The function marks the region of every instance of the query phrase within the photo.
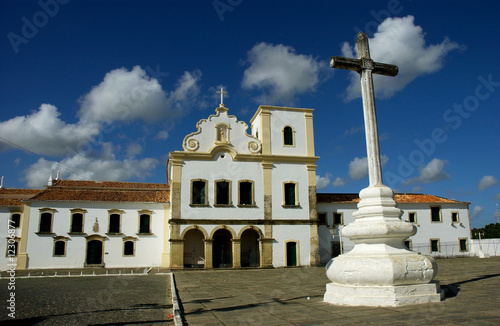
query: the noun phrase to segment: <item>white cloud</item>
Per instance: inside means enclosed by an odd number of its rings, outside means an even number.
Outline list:
[[[476,206],[475,206],[472,213],[471,218],[475,218],[479,216],[484,210],[484,207],[478,205]]]
[[[201,72],[185,72],[179,79],[174,90],[167,95],[156,78],[150,78],[140,66],[136,66],[130,71],[124,68],[113,70],[107,73],[101,83],[80,99],[81,107],[78,113],[82,121],[93,121],[104,122],[141,120],[150,123],[167,118],[175,118],[181,116],[184,104],[193,100],[199,93],[198,83],[201,78]]]
[[[414,16],[410,15],[402,18],[386,18],[378,27],[378,29],[373,38],[369,40],[371,57],[374,61],[397,65],[399,68],[399,74],[395,77],[390,77],[374,75],[374,80],[376,96],[383,98],[389,98],[402,89],[409,83],[419,76],[436,72],[442,68],[444,59],[448,52],[460,48],[460,45],[446,38],[439,44],[426,45],[422,27],[414,25]],[[346,101],[361,97],[359,77],[359,73],[352,73],[351,78],[351,82],[347,89]],[[345,42],[342,47],[342,55],[348,57],[357,57],[357,49]]]
[[[420,173],[419,177],[408,179],[402,184],[407,185],[413,184],[418,182],[425,183],[437,182],[443,180],[450,179],[450,175],[444,171],[444,166],[448,163],[446,160],[442,160],[437,158],[432,159],[426,166],[419,168]]]
[[[343,186],[347,183],[340,177],[337,177],[332,184],[334,187],[338,187]]]
[[[60,178],[74,180],[96,180],[119,181],[135,178],[142,179],[146,176],[150,175],[151,171],[160,163],[154,158],[133,159],[118,160],[112,152],[113,150],[111,143],[102,143],[102,153],[94,153],[90,154],[81,152],[57,162],[51,162],[41,158],[24,171],[24,178],[28,187],[34,188],[38,188],[46,185],[50,174],[54,177],[57,171],[61,172]]]
[[[500,193],[498,193],[494,198],[494,200],[499,201],[500,201]]]
[[[348,137],[346,136],[351,136],[353,135],[364,131],[364,127],[361,125],[362,126],[354,127],[349,128],[351,129],[346,129],[344,133],[344,138]]]
[[[478,185],[479,190],[481,190],[483,191],[493,186],[498,185],[498,181],[494,176],[488,175],[482,177]]]
[[[248,53],[247,62],[251,65],[245,70],[242,83],[242,87],[246,89],[257,89],[264,92],[257,100],[262,103],[267,103],[271,104],[275,102],[286,104],[293,104],[295,96],[308,92],[314,92],[319,83],[324,79],[329,72],[329,68],[326,62],[321,62],[310,55],[297,54],[294,48],[283,44],[275,45],[262,42],[254,46]]]
[[[316,188],[317,190],[321,190],[327,188],[330,183],[330,179],[332,176],[331,174],[327,172],[325,175],[325,177],[321,177],[320,175],[316,175]]]
[[[128,145],[126,152],[127,153],[127,157],[134,157],[142,153],[143,149],[141,145],[137,143],[132,143]]]
[[[0,137],[4,138],[21,148],[42,155],[61,156],[76,152],[100,133],[100,126],[96,123],[88,122],[90,123],[79,122],[75,124],[68,124],[59,118],[60,113],[55,106],[48,104],[42,104],[37,111],[33,112],[27,116],[19,116],[0,123]],[[16,148],[9,143],[0,142],[0,150],[6,150]]]
[[[356,157],[349,164],[349,168],[348,173],[352,180],[360,180],[368,176],[368,164],[367,157],[360,158]],[[385,155],[381,155],[381,165],[383,166],[388,162],[389,158]]]

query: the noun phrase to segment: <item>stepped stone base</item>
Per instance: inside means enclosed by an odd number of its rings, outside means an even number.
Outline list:
[[[426,284],[388,286],[356,286],[334,283],[327,283],[324,297],[324,301],[332,304],[348,306],[364,306],[383,307],[400,306],[429,303],[440,302],[444,294],[440,288],[439,281]]]

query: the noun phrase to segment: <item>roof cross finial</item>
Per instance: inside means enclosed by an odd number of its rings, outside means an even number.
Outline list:
[[[228,92],[224,92],[223,86],[222,88],[221,86],[221,90],[216,92],[217,94],[221,94],[221,101],[220,106],[223,107],[224,107],[223,98],[224,94],[228,94]]]

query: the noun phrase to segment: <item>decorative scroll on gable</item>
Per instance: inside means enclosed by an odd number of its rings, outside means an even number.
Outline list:
[[[221,104],[216,110],[216,115],[210,115],[208,119],[202,119],[197,124],[197,131],[189,134],[184,138],[183,145],[184,150],[190,152],[207,153],[218,147],[223,146],[229,147],[238,153],[249,154],[257,154],[261,152],[261,142],[253,136],[247,133],[248,125],[242,121],[238,121],[235,116],[227,114],[228,109]]]

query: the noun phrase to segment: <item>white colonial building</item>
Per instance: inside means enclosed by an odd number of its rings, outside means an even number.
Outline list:
[[[327,262],[342,249],[348,251],[353,245],[348,239],[341,239],[342,226],[352,221],[358,198],[358,194],[316,194],[316,163],[318,159],[314,151],[313,109],[260,106],[248,125],[230,114],[222,103],[213,115],[199,121],[196,130],[185,137],[180,151],[171,152],[167,163],[168,183],[143,183],[92,181],[51,180],[46,189],[34,190],[0,188],[0,238],[0,248],[5,254],[0,261],[0,270],[5,270],[15,263],[17,269],[105,267],[154,267],[187,268],[314,266]],[[469,255],[470,225],[468,203],[423,194],[396,194],[395,198],[403,212],[402,219],[417,225],[418,233],[406,241],[411,249],[436,256]]]

